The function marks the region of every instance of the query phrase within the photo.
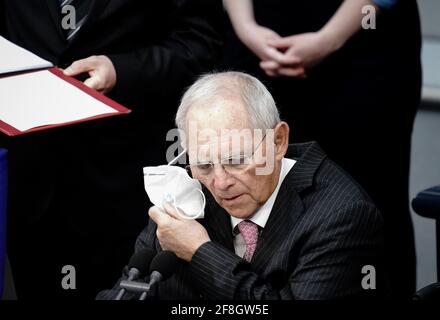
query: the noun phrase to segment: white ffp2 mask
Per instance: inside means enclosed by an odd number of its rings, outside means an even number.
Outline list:
[[[185,218],[194,219],[199,219],[204,217],[204,211],[206,203],[206,199],[199,181],[191,178],[184,168],[168,165],[153,167],[146,167],[143,169],[144,175],[144,181],[145,189],[151,202],[159,208],[164,209],[164,204],[168,203],[176,208]]]

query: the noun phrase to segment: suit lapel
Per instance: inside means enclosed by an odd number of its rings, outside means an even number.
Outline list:
[[[215,242],[220,244],[235,253],[233,242],[232,225],[231,227],[230,215],[222,208],[216,203],[212,196],[206,188],[205,191],[205,195],[207,195],[207,208],[205,217],[202,222],[207,230],[211,240]]]
[[[110,0],[90,0],[91,2],[90,7],[90,11],[87,19],[82,27],[75,36],[70,43],[75,42],[79,35],[89,28],[90,28],[106,7]],[[61,23],[62,21],[61,8],[57,0],[46,0],[47,5],[54,24],[58,34],[61,39],[67,43],[66,39],[66,35],[62,27]]]
[[[86,33],[87,29],[89,29],[102,13],[108,4],[110,0],[91,0],[90,9],[88,16],[84,23],[84,24],[78,32],[73,38],[70,42],[71,44],[75,42],[78,38],[80,38],[82,34]]]
[[[258,241],[257,247],[251,262],[256,271],[261,272],[262,270],[270,259],[268,259],[279,247],[281,243],[285,240],[303,211],[304,207],[301,198],[294,188],[292,187],[291,182],[294,176],[293,169],[286,177],[281,186],[270,215],[265,227],[261,232]]]
[[[281,244],[286,239],[290,232],[294,227],[298,219],[304,211],[304,205],[302,199],[302,195],[308,188],[313,186],[315,174],[322,162],[326,156],[317,143],[313,142],[312,143],[296,144],[290,146],[287,157],[298,161],[285,178],[281,186],[265,228],[261,232],[255,253],[251,262],[256,271],[261,272],[270,259],[268,258]]]
[[[65,36],[65,34],[62,28],[61,21],[62,23],[61,8],[58,1],[56,0],[46,0],[46,3],[48,7],[51,16],[56,29],[59,37],[64,41],[66,41]]]

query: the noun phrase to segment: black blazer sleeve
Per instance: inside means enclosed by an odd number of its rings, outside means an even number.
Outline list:
[[[114,90],[117,95],[123,94],[138,95],[137,100],[144,99],[150,94],[165,97],[172,95],[180,96],[182,89],[191,84],[195,77],[212,68],[218,59],[222,43],[218,27],[220,22],[221,6],[221,1],[215,0],[188,0],[176,1],[175,11],[168,16],[169,24],[169,33],[167,38],[157,44],[125,54],[114,54],[108,55],[115,67],[117,75],[117,84]]]
[[[362,201],[358,201],[336,211],[329,212],[327,217],[321,217],[308,237],[299,254],[299,262],[290,276],[288,283],[284,287],[275,288],[267,281],[254,272],[249,264],[222,246],[213,242],[208,242],[201,246],[193,257],[190,264],[196,284],[201,293],[208,299],[237,299],[241,300],[282,299],[322,299],[352,297],[358,295],[372,294],[361,288],[362,275],[362,266],[366,264],[375,264],[382,242],[381,236],[382,218],[373,205]]]

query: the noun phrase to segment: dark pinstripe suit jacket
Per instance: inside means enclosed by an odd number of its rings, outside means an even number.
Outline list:
[[[232,229],[228,213],[209,197],[205,218],[201,222],[207,230],[212,241],[201,246],[195,254],[190,263],[182,262],[174,276],[156,287],[154,297],[163,299],[329,299],[376,295],[381,291],[379,287],[375,290],[364,290],[361,284],[363,275],[362,270],[363,265],[373,265],[376,269],[376,275],[381,275],[382,229],[382,218],[372,202],[362,189],[342,170],[327,157],[316,142],[290,145],[287,156],[298,161],[286,177],[282,184],[266,226],[262,231],[251,263],[246,262],[234,253]],[[147,247],[157,250],[161,250],[155,234],[156,226],[151,220],[148,226],[137,239],[136,250]],[[110,299],[115,297],[116,289],[102,292],[97,299]],[[125,298],[133,298],[132,294]]]

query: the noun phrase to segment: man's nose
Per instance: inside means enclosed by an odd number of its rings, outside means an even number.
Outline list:
[[[226,172],[222,165],[215,165],[213,175],[214,173],[214,184],[215,188],[221,190],[225,190],[227,189],[234,184],[234,180],[235,181],[233,176]]]

